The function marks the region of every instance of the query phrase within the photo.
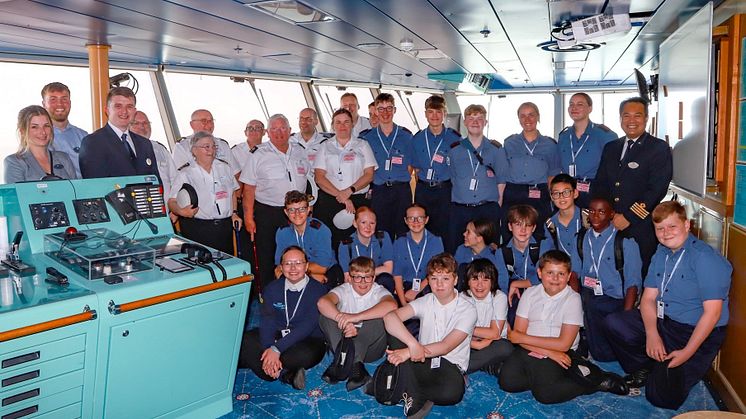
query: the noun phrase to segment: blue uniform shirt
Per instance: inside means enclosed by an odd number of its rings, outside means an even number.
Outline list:
[[[498,275],[498,288],[502,291],[507,294],[509,290],[510,273],[508,271],[503,256],[501,248],[497,250],[494,254],[494,263],[497,269]]]
[[[54,140],[50,148],[56,151],[60,151],[65,153],[70,157],[76,172],[78,178],[82,178],[79,163],[79,153],[82,141],[83,138],[89,134],[87,132],[69,123],[64,130],[60,130],[57,126],[53,126],[54,134]]]
[[[558,143],[562,172],[567,174],[571,173],[568,166],[574,162],[575,166],[575,177],[580,180],[587,179],[594,179],[596,175],[600,162],[603,150],[606,144],[618,138],[617,134],[602,124],[595,124],[590,121],[584,132],[579,139],[575,134],[575,130],[573,126],[569,126],[562,130],[558,137]]]
[[[462,244],[457,249],[455,253],[454,257],[458,265],[471,262],[476,259],[486,259],[490,260],[495,265],[495,256],[489,246],[484,248],[479,254],[474,254],[471,249]]]
[[[530,245],[538,242],[531,236],[529,244],[523,252],[518,251],[515,247],[512,239],[508,242],[507,247],[511,249],[513,254],[514,265],[513,274],[509,276],[510,280],[523,279],[528,279],[532,286],[540,284],[536,264],[531,260],[530,253]],[[550,239],[543,239],[539,245],[539,257],[548,250],[552,250],[554,247]],[[504,258],[501,265],[505,266]],[[507,288],[509,281],[504,284]]]
[[[331,233],[330,229],[317,219],[308,217],[307,223],[303,236],[297,233],[291,224],[278,230],[276,234],[276,242],[275,265],[279,265],[283,251],[288,247],[292,245],[296,245],[302,248],[305,252],[309,261],[328,268],[334,265],[336,261],[331,245]]]
[[[690,234],[683,247],[674,253],[663,245],[659,245],[656,252],[653,256],[644,286],[658,288],[658,301],[663,301],[665,315],[678,322],[695,326],[703,314],[703,302],[709,300],[723,300],[721,315],[715,327],[727,325],[729,316],[728,295],[731,281],[732,267],[730,262],[708,245]],[[674,267],[681,257],[678,267]]]
[[[393,261],[393,246],[389,234],[384,231],[377,231],[375,235],[370,240],[370,244],[366,246],[360,242],[357,232],[352,233],[349,239],[340,243],[338,250],[338,258],[343,271],[348,272],[350,260],[360,256],[370,257],[374,262],[376,267],[383,265],[386,261]],[[382,233],[383,238],[376,237]]]
[[[561,169],[558,148],[554,140],[549,137],[539,135],[536,140],[530,143],[526,140],[522,133],[512,135],[505,140],[504,147],[509,167],[507,177],[507,182],[518,184],[538,184],[547,183],[548,176],[554,176],[560,173]]]
[[[622,243],[622,248],[624,259],[624,290],[622,290],[621,278],[616,268],[614,253],[614,243],[617,230],[612,226],[608,226],[597,238],[591,228],[586,232],[583,242],[583,254],[582,271],[579,279],[582,286],[587,286],[584,280],[586,276],[600,279],[603,294],[609,297],[622,300],[630,287],[636,286],[639,292],[642,284],[641,275],[642,264],[638,244],[632,238],[625,238]],[[594,264],[598,265],[599,272],[597,274]]]
[[[404,282],[412,282],[413,278],[425,279],[427,272],[427,262],[434,256],[444,251],[442,241],[440,237],[426,230],[423,238],[418,245],[411,237],[411,232],[408,232],[405,237],[399,237],[395,242],[393,246],[394,254],[394,261],[393,276],[402,276]]]
[[[389,136],[384,135],[379,127],[362,132],[360,136],[368,142],[374,154],[378,167],[375,172],[373,182],[375,184],[380,185],[388,181],[405,182],[409,182],[411,177],[407,167],[412,165],[412,133],[406,128],[394,124],[394,128]]]
[[[498,202],[500,196],[496,185],[505,183],[505,174],[508,166],[504,149],[496,147],[488,139],[484,138],[478,148],[474,150],[469,139],[462,139],[458,145],[451,149],[448,157],[452,184],[452,202],[463,204],[474,204],[484,202]],[[470,185],[474,177],[477,181],[475,190],[470,190]],[[482,158],[483,164],[479,163],[475,155],[475,150]]]
[[[557,234],[557,248],[570,256],[572,265],[572,270],[580,275],[582,269],[582,265],[577,250],[577,233],[583,226],[581,217],[582,213],[580,208],[575,206],[573,217],[567,226],[562,225],[559,220],[559,212],[555,213],[550,219],[555,227]],[[545,225],[545,237],[551,238],[549,231]]]
[[[441,182],[449,180],[451,176],[447,163],[447,159],[452,144],[460,140],[460,135],[452,129],[446,127],[437,137],[432,133],[429,127],[416,133],[413,138],[413,166],[419,170],[418,177],[419,180],[430,182]],[[433,171],[430,179],[427,178],[428,170],[432,168]]]

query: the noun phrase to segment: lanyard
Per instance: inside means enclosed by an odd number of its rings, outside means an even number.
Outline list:
[[[292,184],[293,180],[289,166],[291,149],[293,144],[291,142],[286,153],[280,152],[270,141],[270,144],[275,153],[277,153],[281,160],[287,172],[289,182]]]
[[[305,250],[304,243],[304,238],[305,230],[303,234],[299,235],[297,231],[293,225],[293,230],[295,234],[297,243],[301,248]]]
[[[385,145],[381,136],[381,134],[380,127],[376,129],[377,134],[380,142],[384,150],[387,154],[387,157],[390,157],[391,153],[391,151],[393,148],[398,135],[399,126],[397,125],[396,127],[391,145],[391,147],[387,149]]]
[[[369,256],[372,260],[373,258],[373,252],[372,243],[370,244],[368,248],[369,250]],[[355,246],[357,257],[360,257],[361,255],[357,243]]]
[[[349,153],[353,152],[350,147],[350,150],[348,150],[348,145],[349,147],[352,141],[352,137],[345,146],[342,147],[339,154],[338,155],[338,175],[342,175],[342,171],[344,156]],[[340,143],[339,145],[339,140],[337,140],[337,149],[339,149]]]
[[[581,151],[588,140],[589,138],[589,134],[585,134],[585,138],[583,142],[577,152],[574,151],[574,148],[572,138],[572,134],[570,140],[570,144],[572,160],[573,164],[575,163],[577,157]],[[594,124],[591,124],[590,128],[592,128]]]
[[[428,134],[429,129],[425,129],[425,141],[427,149],[427,152],[429,157],[430,167],[434,166],[433,165],[434,158],[442,144],[444,135],[441,138],[434,152],[431,155]],[[437,136],[435,136],[436,141],[437,140]]]
[[[452,313],[445,320],[445,322],[438,321],[437,311],[435,304],[438,303],[436,298],[433,296],[431,308],[433,314],[434,322],[434,327],[436,335],[437,341],[438,342],[442,341],[445,337],[444,335],[447,330],[450,323],[454,316],[456,315],[459,303],[459,296],[457,292],[455,297],[456,301],[455,306]],[[443,325],[445,330],[441,332],[438,326]],[[443,311],[447,312],[447,307],[443,306],[444,310]]]
[[[567,255],[572,255],[564,245],[560,234],[560,230],[561,229],[557,228],[558,241],[561,248]],[[579,231],[579,223],[580,219],[576,218],[576,230],[575,235],[576,233],[576,236]],[[558,220],[557,225],[561,225],[561,223],[559,223],[559,217]]]
[[[415,271],[414,273],[415,277],[418,275],[424,255],[425,250],[427,245],[428,238],[427,231],[425,231],[425,236],[424,241],[418,262],[416,266],[415,265],[409,242],[407,239],[407,247],[410,259],[411,264]]]
[[[473,165],[472,154],[471,152],[467,152],[467,156],[469,157],[470,163],[470,167],[473,167],[473,176],[471,177],[476,177],[476,173],[480,164],[479,161],[478,161],[476,166]],[[482,155],[480,154],[479,154],[480,156]],[[476,149],[475,152],[476,154]]]
[[[286,328],[289,328],[290,321],[293,319],[296,314],[298,308],[307,286],[304,286],[304,287],[299,296],[292,314],[292,316],[288,317],[288,313],[287,306],[288,306],[287,299],[287,294],[288,290],[285,290],[284,295],[285,310],[286,324]]]
[[[599,253],[598,260],[594,256],[593,246],[592,244],[591,235],[588,236],[588,241],[590,249],[590,254],[592,267],[595,271],[597,275],[600,275],[599,269],[605,249],[608,244],[614,236],[614,230],[612,227],[612,232],[606,240],[603,245]]]
[[[537,137],[533,146],[533,148],[529,148],[528,143],[527,145],[527,140],[522,135],[523,143],[523,144],[526,149],[531,157],[535,156],[534,155],[534,151],[536,148],[537,147],[539,138]]]
[[[664,263],[664,267],[663,280],[661,281],[660,296],[660,300],[663,301],[663,296],[664,290],[666,290],[669,284],[673,278],[674,274],[678,267],[684,254],[686,249],[682,249],[682,251],[673,267],[673,268],[670,274],[668,274],[668,279],[666,279],[666,273],[669,256],[668,254]]]

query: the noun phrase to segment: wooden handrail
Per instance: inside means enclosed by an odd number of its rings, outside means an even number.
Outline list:
[[[244,283],[249,282],[253,279],[253,275],[245,275],[239,277],[182,290],[143,299],[122,304],[116,304],[112,301],[109,302],[109,311],[115,315],[167,302],[224,288]]]
[[[81,313],[69,316],[48,321],[10,330],[4,332],[0,332],[0,342],[3,342],[18,338],[59,328],[95,319],[97,316],[96,310],[88,310]]]

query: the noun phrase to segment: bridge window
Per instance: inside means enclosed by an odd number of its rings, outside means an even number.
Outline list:
[[[374,99],[369,88],[359,87],[342,87],[323,85],[314,85],[314,92],[319,108],[318,110],[321,118],[323,120],[327,130],[331,131],[331,116],[340,106],[340,98],[345,93],[354,93],[358,100],[360,106],[359,115],[369,117],[368,106]]]
[[[112,68],[109,72],[110,77],[123,73],[130,73],[137,81],[137,90],[136,95],[137,99],[136,106],[137,110],[145,113],[151,123],[151,135],[150,139],[165,145],[167,149],[170,149],[165,131],[164,126],[157,103],[149,71],[141,71],[117,69]],[[133,88],[133,80],[121,82],[120,86]]]
[[[487,137],[502,142],[509,136],[522,131],[517,115],[518,107],[525,102],[534,102],[540,110],[540,120],[537,126],[542,135],[554,137],[554,100],[551,93],[534,93],[529,94],[485,95],[462,95],[457,97],[462,112],[469,104],[481,104],[487,109],[488,113]]]
[[[254,83],[260,98],[265,103],[268,112],[270,116],[274,114],[283,114],[289,121],[293,132],[298,132],[299,128],[298,118],[301,110],[308,107],[299,82],[293,82],[255,79]]]

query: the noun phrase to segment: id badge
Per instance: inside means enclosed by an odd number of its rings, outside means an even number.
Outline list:
[[[283,329],[279,332],[281,332],[281,337],[283,337],[283,338],[289,334],[290,333],[290,329]]]
[[[440,363],[441,359],[440,357],[433,357],[435,358],[431,358],[431,369],[436,369],[440,367]]]
[[[344,177],[343,173],[339,172],[338,172],[336,177],[339,182],[343,182],[344,181]]]
[[[390,171],[391,169],[391,161],[392,160],[388,159],[386,160],[384,165],[385,171]]]
[[[434,172],[432,168],[429,168],[426,173],[426,180],[432,180],[433,176],[433,172]]]
[[[583,280],[583,286],[587,287],[588,288],[594,288],[596,287],[597,279],[594,277],[589,276],[585,276]]]
[[[659,300],[657,302],[657,317],[660,319],[664,319],[665,311],[664,306],[665,308],[663,301]]]
[[[476,190],[477,188],[477,180],[476,178],[472,178],[470,181],[469,186],[469,190],[472,191]]]
[[[528,196],[530,199],[540,199],[541,197],[541,190],[536,187],[529,187],[529,191]]]
[[[578,181],[577,184],[577,190],[580,192],[588,193],[590,190],[590,182],[584,181]]]
[[[576,175],[576,165],[574,164],[569,164],[568,169],[568,175],[572,177],[575,177]]]
[[[412,285],[412,290],[416,292],[419,292],[421,287],[421,279],[419,278],[413,278]]]
[[[593,286],[594,295],[597,296],[601,296],[603,295],[603,291],[601,282],[600,280],[596,280],[596,283],[594,287]]]

